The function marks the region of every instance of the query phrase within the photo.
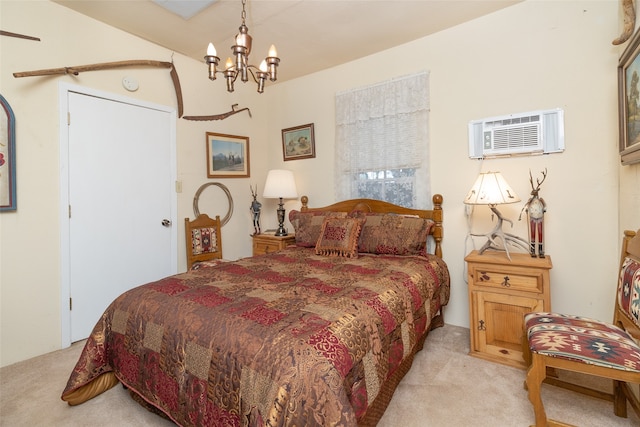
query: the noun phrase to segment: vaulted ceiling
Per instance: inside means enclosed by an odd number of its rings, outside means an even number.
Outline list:
[[[280,82],[332,67],[444,30],[512,5],[523,0],[276,0],[248,0],[246,7],[246,24],[253,39],[253,47],[249,61],[257,66],[266,55],[271,44],[276,45],[281,62],[278,72]],[[57,3],[90,17],[202,62],[208,43],[213,42],[223,65],[226,58],[231,55],[231,49],[241,21],[242,4],[240,0],[52,0]]]

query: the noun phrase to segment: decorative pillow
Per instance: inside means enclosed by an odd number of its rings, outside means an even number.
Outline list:
[[[621,268],[618,283],[618,301],[621,308],[626,315],[638,326],[640,326],[640,310],[637,308],[640,307],[640,263],[631,258],[626,257]]]
[[[362,218],[341,218],[329,217],[324,220],[319,238],[315,247],[316,254],[320,255],[335,256],[354,258],[358,258],[358,239],[360,235],[364,221]]]
[[[363,227],[358,244],[358,252],[363,253],[403,255],[418,255],[425,251],[427,237],[434,223],[432,220],[411,216],[392,214],[353,212],[350,216],[366,217],[366,221]]]
[[[289,213],[289,220],[293,227],[295,232],[296,245],[302,247],[315,247],[316,244],[320,236],[321,229],[325,218],[343,218],[347,217],[347,212],[325,212],[321,211],[301,212],[297,210],[291,210]]]
[[[217,246],[217,235],[216,228],[202,227],[204,228],[192,229],[192,251],[193,255],[197,255],[205,253],[216,252],[218,251]]]

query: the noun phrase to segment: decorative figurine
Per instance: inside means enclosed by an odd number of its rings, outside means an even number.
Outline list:
[[[261,234],[260,223],[260,218],[261,208],[262,204],[257,201],[257,184],[255,190],[250,186],[251,193],[253,198],[251,205],[250,210],[253,216],[254,233],[253,235]]]
[[[538,257],[545,258],[543,236],[544,222],[544,214],[546,211],[546,204],[543,199],[539,197],[539,188],[546,178],[547,172],[546,167],[542,174],[542,180],[536,178],[537,186],[534,186],[533,179],[530,170],[530,181],[532,189],[531,197],[524,206],[520,214],[520,220],[523,212],[526,211],[528,217],[529,229],[530,253],[531,257],[536,257],[536,242],[538,245]]]

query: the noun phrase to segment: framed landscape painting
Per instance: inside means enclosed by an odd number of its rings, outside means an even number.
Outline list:
[[[313,123],[281,130],[282,132],[283,154],[284,161],[311,158],[315,158],[315,148],[314,125]]]
[[[207,170],[207,178],[225,178],[250,177],[249,137],[222,134],[206,132]]]
[[[634,36],[620,58],[618,69],[619,127],[619,148],[622,164],[626,165],[640,162],[640,58],[639,54],[640,50],[640,32],[636,32]]]

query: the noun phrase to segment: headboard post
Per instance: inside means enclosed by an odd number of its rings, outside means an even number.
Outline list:
[[[432,233],[435,243],[434,254],[440,258],[442,258],[442,247],[441,243],[443,238],[443,211],[442,207],[443,199],[442,195],[438,194],[434,194],[432,198],[433,204],[433,213],[434,229]]]

